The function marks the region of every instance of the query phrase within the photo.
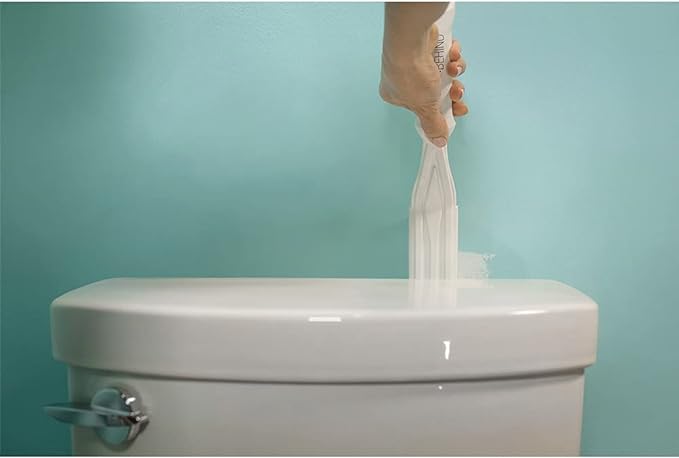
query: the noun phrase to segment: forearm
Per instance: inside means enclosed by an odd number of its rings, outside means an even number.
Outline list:
[[[433,24],[443,13],[448,6],[448,2],[428,2],[424,3],[385,3],[385,18],[383,48],[383,58],[389,65],[397,65],[411,63],[415,59],[428,54],[427,49],[429,33]]]

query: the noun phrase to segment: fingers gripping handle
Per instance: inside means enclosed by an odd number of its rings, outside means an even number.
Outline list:
[[[435,23],[438,30],[438,36],[436,41],[436,45],[432,53],[433,59],[440,73],[440,83],[439,106],[440,111],[445,118],[448,126],[448,135],[450,135],[455,127],[455,121],[453,116],[451,100],[449,94],[451,87],[453,78],[447,74],[446,67],[449,62],[449,52],[452,42],[452,30],[455,12],[455,2],[450,2],[447,8],[439,19]],[[416,130],[424,141],[430,143],[428,138],[422,129],[418,118],[416,125]]]
[[[438,29],[438,35],[437,44],[433,54],[435,62],[439,70],[441,78],[439,101],[440,110],[446,119],[448,126],[450,136],[455,126],[455,121],[453,115],[451,100],[449,94],[452,84],[453,78],[447,73],[446,68],[450,60],[450,56],[449,51],[452,45],[452,31],[455,12],[455,2],[450,2],[448,7],[442,16],[436,22]]]

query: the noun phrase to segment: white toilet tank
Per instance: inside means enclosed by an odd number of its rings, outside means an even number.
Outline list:
[[[597,333],[597,306],[590,298],[570,287],[550,280],[486,280],[437,283],[403,280],[347,279],[221,279],[215,278],[123,279],[100,281],[60,296],[51,306],[54,356],[69,365],[70,402],[47,407],[48,413],[73,425],[74,454],[107,455],[579,455],[585,368],[595,361]]]

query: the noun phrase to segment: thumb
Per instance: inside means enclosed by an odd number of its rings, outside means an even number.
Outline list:
[[[421,127],[425,134],[432,143],[439,147],[444,147],[447,143],[449,130],[447,123],[444,117],[440,112],[437,106],[432,106],[425,109],[419,110],[416,113],[420,121]]]

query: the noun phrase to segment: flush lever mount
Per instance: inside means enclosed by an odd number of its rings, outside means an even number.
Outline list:
[[[120,388],[107,387],[97,391],[89,403],[57,403],[48,405],[44,407],[47,414],[62,422],[81,427],[93,428],[103,442],[112,446],[125,444],[134,440],[141,432],[148,422],[148,415],[144,412],[139,398]]]

